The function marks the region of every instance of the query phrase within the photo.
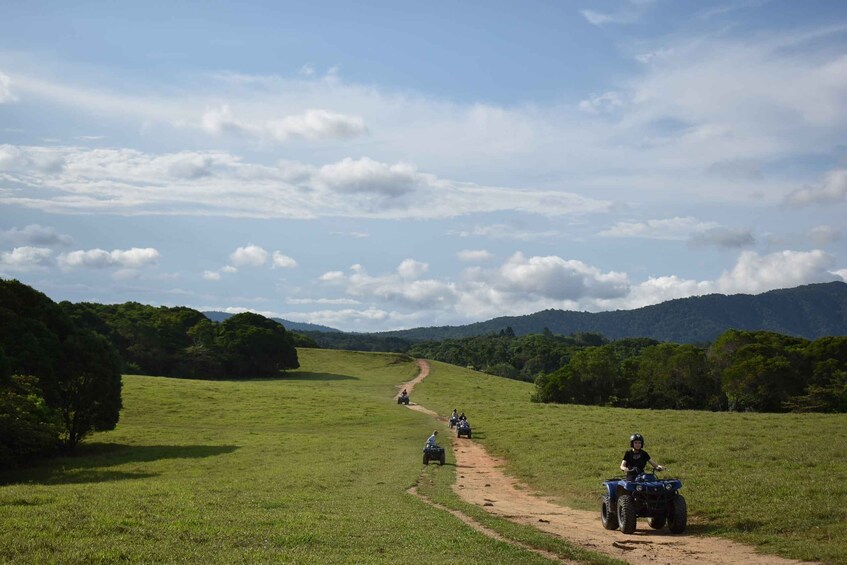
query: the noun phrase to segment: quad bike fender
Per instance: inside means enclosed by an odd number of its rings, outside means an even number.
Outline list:
[[[604,485],[605,494],[608,495],[612,507],[614,509],[618,493],[618,487],[617,483],[613,483],[606,482]]]

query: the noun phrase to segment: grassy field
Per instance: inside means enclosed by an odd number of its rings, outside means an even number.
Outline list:
[[[493,453],[508,458],[510,473],[570,506],[585,509],[599,509],[600,480],[616,475],[631,432],[640,431],[646,438],[645,450],[656,460],[670,468],[666,475],[680,477],[694,524],[688,533],[718,535],[758,546],[761,552],[829,563],[847,563],[847,415],[725,413],[637,410],[561,405],[541,405],[529,403],[532,385],[493,377],[433,361],[431,376],[415,389],[414,400],[446,416],[455,408],[466,412],[473,426],[474,440],[482,443]]]
[[[548,563],[543,557],[503,542],[491,540],[447,513],[433,508],[405,491],[420,481],[422,492],[458,508],[462,505],[448,489],[455,476],[451,457],[445,467],[430,466],[422,472],[421,447],[434,426],[432,418],[397,406],[392,398],[397,385],[416,376],[413,362],[389,355],[300,350],[302,369],[281,379],[245,381],[196,381],[134,376],[124,377],[124,408],[117,430],[88,438],[76,455],[0,475],[0,562],[77,563],[105,562],[332,563],[396,563],[414,560],[472,563]],[[575,550],[563,542],[487,517],[488,524],[506,535],[593,563],[612,563],[609,559]]]

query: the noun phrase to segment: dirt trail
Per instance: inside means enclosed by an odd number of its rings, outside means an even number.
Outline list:
[[[649,529],[644,519],[639,519],[638,529],[633,535],[625,535],[618,531],[605,531],[599,521],[599,494],[597,512],[577,510],[555,504],[549,498],[533,492],[529,488],[503,473],[504,462],[489,455],[481,445],[466,438],[454,438],[452,445],[456,461],[457,482],[452,488],[465,501],[482,507],[487,511],[515,522],[528,525],[570,541],[587,549],[607,554],[634,564],[663,564],[672,565],[691,562],[726,565],[780,565],[808,563],[755,553],[752,547],[716,537],[702,537],[689,534],[673,535],[666,530],[656,531]],[[415,384],[421,382],[429,373],[429,364],[424,360],[416,360],[421,372],[416,378],[405,385],[410,394]],[[446,419],[420,405],[412,403],[409,408],[431,415],[446,425]]]

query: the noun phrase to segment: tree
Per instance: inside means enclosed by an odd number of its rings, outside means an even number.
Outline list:
[[[51,454],[57,446],[60,427],[56,413],[45,402],[36,376],[11,375],[0,381],[0,469],[15,467],[27,459]]]
[[[104,431],[114,429],[119,419],[119,413],[122,406],[120,361],[114,349],[107,339],[93,332],[85,330],[71,335],[63,344],[64,362],[59,372],[58,386],[59,396],[58,408],[62,424],[62,441],[67,447],[72,449],[86,436],[93,431]]]
[[[220,323],[215,343],[225,357],[228,375],[240,377],[260,377],[277,376],[280,371],[299,367],[296,350],[290,337],[282,324],[260,315],[248,312],[235,315]]]

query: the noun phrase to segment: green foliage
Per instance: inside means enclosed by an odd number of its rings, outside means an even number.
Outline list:
[[[123,372],[205,379],[259,377],[275,376],[282,370],[298,367],[295,341],[311,347],[315,344],[304,337],[294,337],[280,323],[257,314],[247,313],[227,317],[220,323],[211,321],[198,311],[183,307],[155,307],[132,302],[115,305],[62,302],[62,308],[81,326],[106,336],[118,350],[123,363]]]
[[[112,429],[118,420],[121,404],[121,382],[120,365],[114,349],[106,339],[86,330],[80,330],[63,309],[43,294],[17,281],[0,280],[0,373],[2,445],[0,458],[13,464],[48,453],[61,441],[71,449],[93,429]]]
[[[242,313],[231,317],[219,324],[214,344],[223,352],[226,364],[227,374],[234,377],[266,377],[278,375],[280,371],[299,368],[297,352],[290,337],[283,326],[275,321],[253,313]]]
[[[83,438],[95,430],[100,431],[113,430],[117,424],[121,407],[121,382],[120,361],[114,349],[106,338],[91,331],[85,330],[71,335],[63,344],[65,354],[58,384],[60,395],[58,410],[63,423],[62,440],[67,447],[74,448]]]
[[[37,378],[31,376],[13,375],[0,380],[0,469],[16,467],[20,463],[33,458],[52,454],[57,446],[60,429],[57,413],[46,405]]]

